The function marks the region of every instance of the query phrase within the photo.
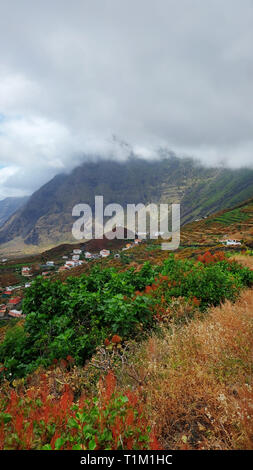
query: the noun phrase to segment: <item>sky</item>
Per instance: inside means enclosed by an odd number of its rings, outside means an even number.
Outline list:
[[[89,157],[112,157],[118,159],[126,158],[131,150],[142,158],[155,158],[161,148],[174,152],[179,156],[191,156],[199,159],[206,165],[223,165],[232,167],[253,166],[253,0],[131,0],[42,0],[0,0],[0,198],[30,194],[58,173],[69,171]]]

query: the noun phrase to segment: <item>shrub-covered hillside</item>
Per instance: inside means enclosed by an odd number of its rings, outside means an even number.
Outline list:
[[[195,310],[205,311],[210,306],[216,306],[228,299],[234,301],[242,288],[253,284],[253,274],[251,270],[225,258],[223,253],[206,254],[197,260],[180,260],[171,255],[159,266],[153,266],[147,261],[137,273],[131,268],[123,272],[118,272],[113,268],[100,269],[96,265],[88,275],[83,275],[78,278],[68,278],[65,282],[48,280],[38,277],[27,291],[22,311],[26,314],[24,325],[10,328],[0,346],[0,361],[5,366],[2,375],[16,377],[22,377],[30,373],[39,366],[48,366],[56,359],[64,359],[70,354],[78,365],[82,365],[95,351],[97,346],[117,333],[123,340],[140,337],[158,324],[167,320],[173,315],[173,306],[177,298],[188,306],[189,316],[193,316]]]
[[[11,325],[1,328],[1,351],[2,357],[0,399],[0,449],[151,449],[251,449],[253,441],[252,414],[253,395],[252,390],[252,289],[244,290],[236,301],[241,287],[252,284],[252,256],[237,255],[234,259],[224,259],[224,255],[207,253],[196,261],[180,261],[171,256],[161,267],[145,264],[141,271],[135,273],[131,270],[118,274],[112,269],[97,272],[81,279],[71,279],[65,284],[38,280],[27,295],[26,302],[27,316],[24,324]],[[72,329],[77,333],[76,340],[71,332],[73,356],[69,354],[63,358],[62,333]],[[101,314],[110,299],[118,306],[113,318]],[[77,346],[90,327],[94,344],[86,342],[81,354]],[[85,296],[90,296],[82,313],[74,319]],[[92,303],[92,294],[99,292],[100,302]],[[96,308],[99,313],[97,325],[91,313]],[[67,310],[58,310],[64,300]],[[77,300],[79,294],[79,303],[70,304],[70,298]],[[71,322],[66,324],[66,313],[70,314]],[[38,313],[38,322],[36,330],[35,305]],[[21,378],[17,377],[37,368],[33,372]],[[69,286],[69,295],[66,300],[66,286]],[[91,353],[92,359],[82,364]],[[103,332],[98,334],[100,325]]]

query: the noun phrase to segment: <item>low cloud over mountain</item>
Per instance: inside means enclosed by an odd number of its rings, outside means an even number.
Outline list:
[[[206,164],[220,164],[235,167],[251,165],[253,150],[253,58],[252,54],[253,32],[253,4],[251,0],[223,0],[192,0],[142,0],[125,2],[92,0],[71,2],[60,0],[39,2],[11,0],[2,3],[0,19],[0,197],[29,194],[56,174],[74,168],[86,158],[82,155],[97,155],[104,157],[125,158],[131,150],[145,158],[154,157],[160,147],[172,150],[179,156],[188,155],[196,157]]]

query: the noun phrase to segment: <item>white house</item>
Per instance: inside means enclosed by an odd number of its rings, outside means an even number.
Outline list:
[[[101,258],[102,257],[108,257],[110,254],[110,250],[109,250],[104,249],[100,251]]]
[[[26,266],[24,267],[22,267],[22,273],[21,271],[22,276],[26,276],[27,277],[31,276],[31,268]]]
[[[22,311],[21,311],[14,309],[12,311],[11,309],[8,313],[9,316],[17,318],[21,316],[22,315]]]
[[[158,231],[154,233],[155,238],[156,237],[163,236],[165,232]]]
[[[226,244],[226,246],[241,246],[241,242],[235,239],[227,239],[229,240],[224,240],[222,243]]]
[[[54,261],[47,261],[46,264],[48,266],[54,266]]]
[[[76,261],[68,261],[65,263],[65,267],[66,267],[70,268],[75,267],[76,263]]]
[[[73,254],[76,255],[80,255],[82,252],[82,250],[78,249],[73,249]]]
[[[84,257],[85,255],[85,259],[92,259],[92,254],[89,252],[85,252]]]
[[[73,261],[78,261],[80,257],[80,255],[73,255],[72,258]]]

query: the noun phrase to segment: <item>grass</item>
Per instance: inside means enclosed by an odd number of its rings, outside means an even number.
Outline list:
[[[240,209],[239,208],[231,211],[226,212],[223,214],[219,216],[212,219],[211,218],[212,222],[217,222],[225,225],[229,225],[242,222],[243,221],[247,220],[250,216],[248,213],[244,212]]]
[[[241,254],[240,254],[232,256],[234,257],[231,258],[236,261],[240,264],[249,268],[253,270],[253,255],[249,256]]]
[[[83,393],[91,399],[97,396],[98,382],[111,368],[117,378],[116,393],[124,397],[129,391],[138,397],[138,406],[143,412],[147,423],[155,434],[162,449],[185,449],[214,450],[253,449],[253,303],[253,289],[248,289],[242,293],[241,297],[234,303],[227,301],[222,305],[211,309],[203,315],[199,311],[193,320],[187,310],[188,304],[178,299],[174,302],[175,312],[166,325],[158,326],[154,333],[146,332],[141,342],[131,341],[107,349],[101,345],[91,360],[86,363],[84,367],[72,366],[62,366],[61,361],[44,371],[42,375],[47,377],[53,402],[61,399],[67,386],[73,395],[73,399],[76,404]],[[14,380],[11,385],[7,380],[3,382],[2,388],[3,400],[9,399],[14,388],[19,396],[25,396],[32,390],[41,390],[41,371],[37,370],[26,379]],[[253,257],[241,253],[231,258],[253,270]],[[4,337],[8,326],[2,325],[0,342]],[[146,247],[138,247],[137,252],[142,250]],[[182,317],[184,322],[177,321]]]
[[[134,353],[131,361],[120,376],[123,388],[131,383],[126,377],[135,377],[134,382],[138,379],[143,403],[146,408],[151,423],[155,425],[157,437],[163,449],[253,449],[253,391],[252,387],[253,357],[253,290],[247,290],[235,304],[227,302],[220,307],[213,308],[205,319],[200,318],[179,329],[171,324],[171,331],[164,330],[162,335],[154,335],[144,342],[141,349]]]

